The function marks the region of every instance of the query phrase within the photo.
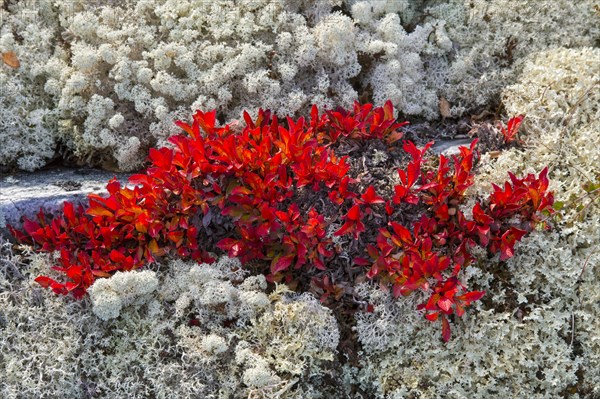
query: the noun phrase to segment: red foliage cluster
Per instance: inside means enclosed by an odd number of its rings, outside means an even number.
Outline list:
[[[88,208],[65,204],[63,214],[48,222],[41,210],[36,221],[24,220],[23,232],[11,228],[13,235],[23,242],[33,242],[45,251],[60,250],[59,265],[53,268],[67,275],[68,281],[63,284],[43,275],[35,280],[58,293],[82,297],[97,277],[109,277],[114,271],[135,269],[168,254],[208,263],[215,261],[204,247],[211,241],[205,230],[218,213],[232,222],[234,229],[230,235],[216,243],[216,247],[245,263],[258,260],[270,264],[267,276],[270,281],[290,280],[297,269],[325,269],[335,253],[331,248],[332,238],[325,234],[330,223],[314,208],[302,210],[293,198],[299,190],[327,191],[331,203],[348,209],[344,223],[334,235],[352,234],[355,239],[366,229],[363,218],[382,206],[389,219],[404,205],[425,206],[428,212],[410,229],[393,220],[380,230],[376,242],[365,246],[371,260],[356,258],[355,263],[369,266],[368,277],[378,276],[384,283],[390,283],[396,296],[422,290],[431,294],[428,301],[420,306],[429,320],[442,319],[444,340],[449,340],[450,332],[447,314],[463,315],[465,307],[482,296],[483,292],[465,292],[458,278],[459,271],[472,260],[470,249],[475,245],[483,246],[493,253],[500,252],[503,260],[513,255],[514,243],[540,223],[537,212],[550,208],[553,200],[547,189],[546,171],[519,180],[513,174],[503,188],[495,186],[488,202],[473,207],[473,220],[468,220],[458,208],[466,190],[473,182],[474,143],[452,159],[441,156],[437,171],[423,171],[424,155],[431,144],[420,150],[408,140],[403,147],[413,158],[405,170],[398,170],[400,180],[390,201],[380,197],[371,185],[361,194],[350,189],[357,181],[347,175],[350,168],[346,157],[337,157],[331,146],[338,140],[380,139],[391,145],[403,136],[397,129],[406,123],[396,123],[389,100],[382,108],[355,103],[353,111],[337,110],[320,114],[313,105],[310,121],[287,119],[284,125],[268,111],[260,110],[255,121],[244,112],[245,128],[236,133],[231,126],[216,127],[216,111],[195,113],[192,125],[176,122],[187,134],[169,138],[174,148],[151,149],[149,156],[150,165],[145,172],[130,177],[131,188],[122,186],[113,178],[107,186],[108,196],[90,195]],[[321,288],[334,298],[343,294],[326,279]]]
[[[327,227],[324,217],[312,209],[301,217],[299,206],[289,201],[297,189],[308,185],[314,190],[344,186],[349,184],[347,157],[338,158],[328,146],[340,137],[363,138],[374,136],[391,142],[402,136],[396,129],[404,124],[395,122],[392,104],[388,101],[383,108],[356,105],[353,113],[339,110],[319,116],[317,106],[312,109],[310,126],[301,117],[297,122],[287,118],[287,127],[280,125],[277,118],[260,109],[256,121],[244,114],[246,125],[241,134],[234,133],[230,126],[216,127],[216,111],[205,113],[199,111],[194,115],[192,125],[176,122],[188,135],[180,135],[169,138],[176,148],[151,149],[149,155],[150,167],[142,174],[133,175],[129,180],[133,188],[123,187],[114,179],[107,186],[108,196],[89,195],[89,207],[75,209],[71,203],[65,203],[63,215],[48,222],[40,210],[37,222],[25,219],[23,226],[26,234],[11,228],[13,235],[21,241],[34,242],[45,251],[61,250],[60,263],[55,269],[66,274],[70,281],[63,284],[43,275],[36,281],[60,294],[71,293],[78,298],[83,296],[96,277],[106,277],[116,270],[132,270],[169,253],[204,262],[214,261],[199,244],[207,241],[202,229],[209,223],[215,209],[232,220],[236,228],[232,238],[223,239],[216,245],[244,262],[258,259],[271,261],[271,279],[280,279],[283,272],[292,266],[297,269],[307,265],[325,269],[325,260],[334,254],[328,247],[331,241],[325,237]],[[341,202],[352,193],[342,190],[337,191]]]
[[[408,122],[397,123],[393,115],[393,105],[388,100],[383,107],[374,109],[372,104],[361,105],[357,102],[355,103],[352,111],[348,111],[341,109],[334,111],[327,111],[327,117],[321,121],[331,124],[331,129],[326,129],[324,134],[319,137],[324,137],[330,142],[338,141],[339,135],[353,139],[381,139],[390,145],[403,137],[403,133],[397,131],[400,127],[405,126]],[[313,111],[313,122],[315,120]]]
[[[505,128],[501,122],[498,126],[504,138],[505,143],[510,143],[516,140],[517,135],[520,127],[526,115],[518,115],[509,119]]]
[[[434,322],[441,317],[443,337],[446,342],[450,337],[450,327],[446,316],[456,313],[460,318],[464,313],[464,308],[483,296],[485,292],[477,291],[465,292],[465,288],[458,279],[459,272],[473,260],[470,250],[477,244],[494,254],[500,252],[500,260],[505,260],[513,256],[515,243],[532,230],[541,222],[536,213],[552,210],[553,194],[548,192],[547,167],[537,176],[531,174],[522,180],[509,173],[511,181],[505,183],[504,189],[494,185],[494,191],[485,203],[476,203],[472,210],[473,219],[469,220],[457,206],[463,201],[465,191],[473,184],[473,166],[475,139],[469,148],[461,147],[459,156],[453,156],[452,168],[449,159],[441,154],[437,171],[422,172],[422,157],[429,144],[421,151],[408,142],[403,146],[413,157],[406,170],[398,170],[401,183],[395,187],[394,205],[404,202],[417,206],[421,200],[427,207],[428,214],[424,214],[412,227],[412,232],[398,222],[391,220],[386,227],[380,229],[375,243],[369,243],[366,248],[370,259],[356,258],[354,263],[371,267],[366,276],[372,278],[379,275],[382,280],[392,285],[394,296],[407,295],[418,289],[430,293],[429,300],[418,306],[418,310],[425,310],[425,317]],[[357,225],[362,218],[358,205],[354,205],[347,217],[349,221],[337,232],[344,234],[351,232],[357,235],[365,229]]]

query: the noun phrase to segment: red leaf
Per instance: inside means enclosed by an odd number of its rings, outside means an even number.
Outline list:
[[[439,310],[438,312],[430,313],[426,314],[425,317],[428,320],[433,322],[437,320],[440,314]]]
[[[61,284],[50,278],[45,276],[40,276],[33,280],[42,286],[42,287],[47,288],[49,287],[57,294],[67,295],[68,291],[64,284]]]
[[[197,123],[195,123],[191,126],[181,121],[175,121],[175,124],[189,134],[192,138],[197,139],[199,136],[199,127]]]
[[[10,233],[14,236],[16,240],[23,243],[29,241],[27,235],[26,235],[20,231],[14,228],[12,225],[8,224],[7,226],[9,229]]]
[[[106,186],[107,190],[111,195],[114,194],[115,194],[120,190],[121,186],[119,181],[114,178],[109,181],[109,182]]]
[[[364,203],[368,205],[376,204],[380,204],[385,202],[383,198],[379,196],[377,196],[375,190],[373,186],[369,186],[366,191],[362,194],[361,198]]]
[[[289,267],[292,263],[295,257],[295,254],[291,254],[289,255],[281,256],[274,258],[271,264],[271,273],[275,274],[281,271],[288,269]]]
[[[42,286],[42,287],[47,288],[52,285],[56,284],[60,284],[54,280],[48,277],[44,276],[40,276],[34,279],[36,280],[33,280]]]
[[[485,213],[481,207],[480,203],[476,203],[472,210],[473,215],[473,219],[479,224],[484,225],[489,225],[493,223],[494,219],[486,214]]]
[[[512,227],[502,235],[500,247],[501,251],[500,261],[504,261],[514,256],[514,247],[515,243],[521,239],[527,232],[523,230]]]
[[[485,295],[485,291],[472,291],[459,296],[457,296],[456,299],[465,302],[469,304],[480,299]]]
[[[385,207],[386,213],[389,217],[390,216],[394,213],[394,209],[391,202],[390,201],[386,201],[385,203]]]
[[[400,185],[396,185],[395,187],[394,185],[395,194],[393,197],[393,203],[396,204],[400,204],[405,198],[408,195],[409,191],[406,187]],[[403,176],[404,171],[399,171],[399,173],[402,172],[399,176]]]
[[[404,142],[403,147],[404,151],[410,154],[413,158],[413,159],[417,159],[421,157],[421,153],[412,141],[408,140]]]
[[[143,185],[148,185],[148,186],[152,184],[152,178],[149,176],[145,174],[132,174],[127,180],[131,183]]]
[[[507,143],[513,141],[515,136],[518,132],[520,126],[524,118],[524,115],[519,115],[512,118],[507,122],[507,126],[506,130],[502,125],[501,130]]]
[[[446,298],[441,298],[437,303],[437,304],[441,310],[442,309],[444,312],[448,313],[451,308],[452,302],[450,299]]]
[[[347,219],[353,221],[359,221],[361,218],[361,214],[359,205],[357,204],[350,208],[347,215],[346,216]]]
[[[400,132],[393,132],[388,135],[387,134],[386,140],[385,138],[387,144],[390,145],[404,137],[404,133]],[[402,125],[402,126],[408,124],[408,122],[404,122]]]
[[[104,278],[106,277],[110,277],[111,275],[110,273],[100,270],[92,270],[91,272],[93,276],[98,277]]]
[[[351,221],[347,221],[347,222],[343,224],[341,228],[335,232],[334,231],[334,236],[341,236],[350,233],[354,230],[355,230],[356,224],[356,223]]]
[[[439,221],[444,222],[448,220],[450,215],[449,214],[449,210],[448,206],[445,203],[435,209],[435,216]]]
[[[372,262],[364,258],[356,257],[354,258],[353,259],[353,263],[359,266],[371,266],[372,264]]]
[[[91,206],[85,213],[91,216],[104,216],[111,217],[115,214],[109,210],[100,206]]]
[[[31,235],[41,229],[41,226],[37,223],[25,218],[25,220],[23,223],[23,229],[30,235]]]
[[[217,247],[225,251],[227,251],[230,258],[238,257],[242,251],[242,247],[239,242],[239,240],[234,239],[230,238],[226,238],[221,240],[217,243]]]
[[[425,306],[425,309],[428,310],[437,310],[437,308],[436,306],[438,302],[440,299],[440,295],[436,293],[436,294],[431,295],[428,301]],[[414,285],[416,289],[417,284],[412,284],[410,285]],[[405,284],[408,286],[410,284]]]
[[[412,237],[410,232],[407,228],[396,222],[393,221],[389,223],[393,229],[395,234],[400,238],[403,243],[408,244],[412,243]]]
[[[195,125],[196,123],[209,135],[213,134],[215,129],[214,128],[216,121],[216,109],[209,112],[204,113],[201,111],[199,109],[193,117]]]
[[[450,340],[451,336],[451,332],[450,325],[446,317],[442,317],[442,334],[443,340],[444,342],[448,342]]]
[[[164,170],[169,170],[172,165],[173,156],[173,152],[170,148],[163,148],[158,149],[152,148],[149,151],[149,158],[155,166]]]
[[[324,262],[318,257],[313,260],[313,261],[315,268],[319,270],[326,270],[326,268]]]
[[[243,112],[243,118],[248,128],[253,129],[255,128],[255,125],[251,117],[247,111],[245,109]]]
[[[63,212],[67,221],[72,225],[75,225],[76,221],[76,218],[73,204],[70,202],[65,202],[63,205]]]
[[[373,263],[370,269],[366,274],[367,278],[372,279],[379,273],[379,262],[374,262],[376,263]]]
[[[406,289],[400,284],[394,284],[392,288],[392,293],[394,298],[398,298],[400,296],[405,294]]]
[[[125,261],[125,256],[120,252],[116,250],[112,250],[109,255],[110,260],[115,263],[119,264]]]

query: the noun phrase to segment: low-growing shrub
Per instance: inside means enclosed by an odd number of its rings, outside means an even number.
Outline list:
[[[109,277],[117,271],[137,269],[167,255],[209,263],[215,261],[211,253],[221,250],[248,266],[255,265],[272,282],[291,282],[300,275],[326,269],[337,255],[329,228],[344,220],[333,236],[354,235],[354,264],[369,267],[367,276],[392,286],[394,296],[408,295],[417,290],[429,293],[429,299],[418,307],[429,321],[441,320],[444,341],[450,339],[449,314],[462,315],[466,306],[484,296],[483,291],[468,291],[460,280],[460,271],[472,261],[471,248],[480,246],[504,260],[513,256],[515,243],[539,225],[547,227],[538,214],[552,209],[553,195],[548,192],[547,169],[520,179],[509,173],[510,179],[503,187],[496,186],[487,200],[474,204],[471,219],[459,209],[467,189],[474,183],[475,142],[450,158],[440,156],[437,170],[428,168],[425,154],[431,143],[420,149],[407,140],[402,147],[412,157],[406,168],[397,170],[400,180],[391,199],[383,199],[371,185],[361,192],[358,179],[350,177],[348,156],[336,156],[336,147],[344,143],[376,139],[392,147],[404,136],[398,129],[405,124],[395,121],[393,105],[389,101],[381,108],[356,103],[351,111],[339,109],[320,114],[313,105],[309,121],[288,119],[283,124],[269,111],[260,110],[255,121],[245,112],[243,128],[235,125],[216,126],[216,111],[195,113],[192,124],[176,122],[188,134],[171,137],[172,148],[150,149],[150,165],[143,174],[133,175],[129,180],[133,187],[123,187],[114,179],[107,184],[108,196],[89,195],[89,206],[76,208],[70,203],[65,204],[63,214],[49,221],[41,211],[37,221],[24,220],[24,232],[11,228],[12,234],[21,241],[32,242],[43,251],[60,251],[59,264],[54,269],[65,274],[68,280],[63,283],[47,276],[39,276],[36,281],[58,293],[81,298],[97,277]],[[359,236],[366,231],[365,219],[380,226],[375,242],[363,242]],[[325,204],[319,208],[300,199],[312,191]],[[422,212],[421,218],[411,223],[402,222],[408,208]]]

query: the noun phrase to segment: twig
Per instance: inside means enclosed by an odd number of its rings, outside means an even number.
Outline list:
[[[591,252],[586,259],[586,260],[578,278],[576,281],[576,284],[580,283],[582,278],[582,276],[585,270],[585,268],[592,254]],[[581,300],[580,303],[581,305]]]
[[[562,149],[563,139],[564,134],[565,134],[571,118],[576,109],[590,92],[600,81],[600,80],[596,80],[598,81],[593,82],[590,86],[569,109],[566,116],[563,119],[561,123],[564,126],[560,133],[559,140],[559,153]]]
[[[576,219],[578,219],[581,221],[583,221],[583,212],[589,207],[596,202],[596,200],[600,199],[600,195],[595,198],[593,198],[584,206],[582,208],[576,215]],[[581,216],[581,220],[580,218]]]
[[[600,188],[598,188],[587,192],[579,197],[565,202],[563,207],[565,206],[569,206],[581,200],[583,200],[597,192],[599,194],[594,197],[590,198],[590,201],[582,207],[582,209],[577,212],[574,219],[577,220],[581,216],[582,216],[584,211],[598,200],[600,199]]]
[[[572,200],[567,201],[565,204],[565,205],[574,203],[596,192],[599,192],[600,195],[600,187],[598,188],[597,188],[588,192],[587,192],[579,197]],[[591,200],[594,201],[597,199],[597,198],[593,199]]]
[[[547,92],[551,85],[552,84],[548,85],[547,85],[544,90],[541,97],[539,98],[537,102],[540,103],[541,103],[541,102],[545,96],[546,92]]]
[[[581,283],[583,274],[590,258],[593,253],[590,253],[586,259],[586,260],[578,277],[575,283],[575,285],[577,285]],[[572,333],[570,345],[571,348],[573,345],[575,333],[575,315],[573,311],[572,311],[571,315]],[[579,307],[580,309],[582,305],[581,301],[581,297],[578,296]]]

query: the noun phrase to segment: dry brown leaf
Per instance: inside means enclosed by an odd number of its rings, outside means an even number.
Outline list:
[[[447,118],[451,116],[450,109],[450,105],[448,101],[443,97],[440,97],[439,103],[439,107],[440,113],[441,114],[443,118]]]
[[[20,63],[15,53],[11,51],[4,53],[2,53],[2,58],[4,63],[10,67],[15,68],[19,68],[20,64]]]

